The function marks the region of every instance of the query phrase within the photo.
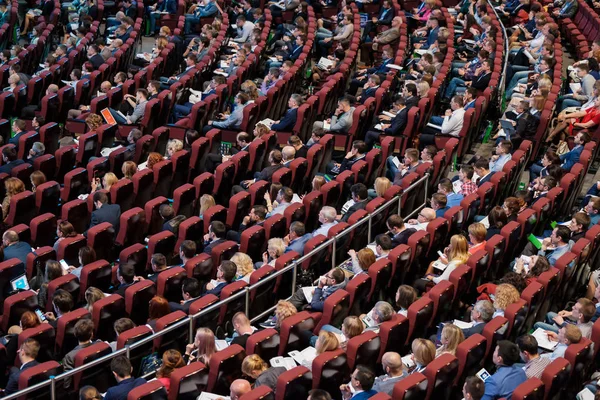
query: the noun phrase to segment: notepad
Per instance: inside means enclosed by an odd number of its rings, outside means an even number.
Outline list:
[[[394,64],[387,64],[386,67],[391,69],[402,70],[403,68],[404,67]]]
[[[473,325],[473,323],[471,322],[467,322],[455,319],[453,322],[453,324],[461,329],[468,329],[472,327]]]
[[[391,112],[385,111],[383,111],[382,114],[391,118],[395,118],[396,116],[397,115]]]
[[[549,351],[553,351],[559,343],[554,341],[549,340],[547,333],[543,329],[539,328],[534,331],[532,335],[535,337],[538,343],[538,347]]]
[[[294,361],[301,365],[311,364],[314,359],[316,358],[317,354],[315,347],[308,347],[301,351],[292,351],[287,353],[292,357]]]
[[[206,392],[202,392],[198,398],[196,399],[199,400],[221,400],[219,399],[226,400],[230,400],[230,397],[212,393]]]
[[[412,353],[407,355],[401,358],[402,362],[406,367],[410,369],[416,365],[413,359]]]
[[[263,124],[270,128],[275,122],[274,120],[267,118],[260,121],[258,122],[261,124]]]
[[[375,326],[378,324],[374,321],[373,316],[373,310],[371,310],[362,320],[368,328],[369,327]]]
[[[581,84],[579,83],[570,83],[569,86],[572,92],[575,93],[581,89]]]
[[[302,287],[302,290],[305,297],[308,303],[310,303],[312,302],[313,294],[314,290],[318,287],[316,286],[311,286],[309,287]]]
[[[215,346],[217,350],[218,351],[222,350],[228,347],[229,345],[229,343],[225,340],[215,340]]]
[[[334,62],[325,57],[321,57],[321,58],[316,65],[322,69],[328,69],[328,67],[332,67],[334,64]]]
[[[270,362],[271,367],[282,367],[286,368],[286,370],[294,369],[297,365],[293,358],[291,357],[285,357],[279,356],[271,359]]]

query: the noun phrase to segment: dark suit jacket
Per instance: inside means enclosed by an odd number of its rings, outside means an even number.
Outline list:
[[[264,180],[270,182],[274,173],[281,168],[283,168],[283,165],[279,164],[275,165],[269,166],[263,169],[260,173],[256,173],[255,176],[256,180]]]
[[[226,240],[224,239],[217,239],[204,247],[203,252],[210,255],[213,248],[222,243]]]
[[[174,311],[180,310],[186,313],[186,314],[189,313],[189,310],[192,303],[199,298],[198,296],[198,298],[194,298],[187,301],[182,304],[180,303],[173,302],[169,302],[169,305],[172,313]]]
[[[405,128],[407,124],[408,107],[405,108],[399,111],[396,115],[391,121],[390,127],[385,129],[384,132],[387,135],[399,136],[403,133]]]
[[[142,378],[135,378],[131,377],[122,381],[115,386],[109,388],[104,397],[104,400],[126,400],[128,395],[131,390],[147,382]]]
[[[271,130],[276,131],[291,131],[296,123],[297,119],[297,108],[287,110],[280,122],[271,126]]]
[[[247,341],[250,335],[251,334],[246,334],[242,335],[239,335],[234,338],[233,339],[231,343],[232,344],[237,344],[241,346],[242,346],[245,350]]]
[[[485,183],[490,181],[493,174],[493,173],[489,172],[485,177],[480,178],[478,182],[477,183],[478,187],[482,186]]]
[[[528,139],[535,137],[540,120],[535,116],[531,114],[527,111],[517,119],[517,124],[515,132],[515,135],[512,136],[511,139],[515,138]]]
[[[89,60],[92,64],[95,70],[99,69],[99,68],[104,62],[104,58],[99,54],[97,54],[92,57]]]
[[[378,17],[377,25],[391,25],[392,19],[393,19],[395,15],[395,11],[393,7],[389,8],[391,9],[386,10],[382,7]],[[383,15],[385,11],[387,11],[384,16]]]
[[[4,260],[8,260],[12,258],[16,258],[23,262],[25,266],[27,259],[27,255],[33,251],[31,247],[27,242],[23,242],[19,241],[14,244],[4,248]]]
[[[407,244],[408,241],[410,236],[411,235],[416,232],[416,230],[412,228],[408,228],[403,231],[392,237],[392,243],[394,247],[395,247],[401,244]]]
[[[121,214],[120,206],[116,204],[104,204],[101,208],[96,210],[92,212],[90,225],[88,230],[97,225],[106,222],[111,223],[116,233],[119,231],[120,216]]]
[[[583,146],[580,145],[575,147],[570,151],[560,156],[560,158],[563,163],[561,166],[565,171],[569,171],[573,165],[579,161],[580,156],[583,149]],[[2,172],[1,167],[0,168],[0,172]]]
[[[223,289],[228,283],[226,282],[222,282],[214,288],[210,290],[206,290],[203,295],[203,296],[209,294],[216,295],[214,296],[220,297],[221,292]]]
[[[9,144],[14,144],[18,149],[19,138],[27,133],[26,131],[22,131],[16,135],[12,138],[9,139]]]
[[[125,284],[120,284],[117,288],[113,293],[116,294],[120,295],[121,297],[125,298],[125,295],[126,289],[133,285],[136,282],[131,282],[133,283]]]
[[[370,389],[371,390],[361,392],[351,397],[351,400],[366,400],[372,397],[378,393],[374,390]]]
[[[464,337],[467,338],[475,334],[480,334],[484,331],[485,323],[480,323],[470,328],[464,329],[463,330]]]
[[[364,104],[364,103],[367,99],[371,97],[375,97],[375,94],[378,88],[380,87],[378,86],[373,88],[367,88],[369,89],[363,91],[360,96],[360,104]]]
[[[418,106],[419,98],[416,96],[410,96],[406,98],[406,103],[405,105],[407,110],[410,110],[412,107],[417,106]]]
[[[472,87],[480,91],[484,91],[489,85],[490,80],[492,75],[490,71],[489,73],[475,77],[472,81],[471,87]]]
[[[15,367],[11,370],[10,374],[5,390],[5,394],[7,395],[15,393],[19,390],[18,384],[20,375],[22,371],[38,365],[39,363],[35,360],[25,364],[19,369]]]
[[[368,200],[367,200],[360,202],[356,203],[348,209],[348,211],[344,215],[341,220],[343,222],[347,222],[351,215],[356,211],[365,209],[367,204]]]
[[[10,175],[13,168],[25,163],[23,160],[19,159],[12,161],[4,165],[0,166],[0,173],[6,173]]]

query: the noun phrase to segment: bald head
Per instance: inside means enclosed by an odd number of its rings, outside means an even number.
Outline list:
[[[384,371],[390,376],[397,376],[402,375],[403,371],[403,367],[401,357],[398,353],[394,352],[386,352],[382,357],[382,363]]]
[[[282,155],[284,163],[286,161],[293,160],[295,156],[296,152],[295,148],[292,146],[285,146],[282,150]]]
[[[7,230],[3,235],[3,240],[5,245],[7,245],[18,242],[19,241],[19,237],[17,233],[16,232],[12,230]]]
[[[251,391],[252,389],[250,383],[246,380],[242,379],[234,380],[230,386],[230,396],[231,400],[237,400],[243,395]]]
[[[436,215],[435,210],[434,210],[431,208],[425,208],[421,211],[420,215],[421,215],[429,222],[433,221],[436,217]]]
[[[101,91],[104,93],[106,93],[111,90],[112,86],[110,82],[109,81],[105,81],[101,83]]]

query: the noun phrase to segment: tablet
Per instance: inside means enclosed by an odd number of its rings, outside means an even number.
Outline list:
[[[25,274],[24,274],[10,281],[13,289],[13,291],[24,290],[28,290],[31,288],[30,287]]]

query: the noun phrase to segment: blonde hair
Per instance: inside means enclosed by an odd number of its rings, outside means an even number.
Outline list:
[[[420,98],[424,98],[427,97],[427,94],[430,88],[430,84],[425,81],[421,81],[417,83],[417,86],[418,94]]]
[[[215,199],[211,195],[207,194],[205,194],[201,196],[200,201],[200,216],[201,216],[211,207],[216,205]]]
[[[295,306],[291,303],[287,301],[283,300],[279,300],[276,306],[275,312],[276,320],[276,327],[279,328],[282,322],[287,318],[296,314],[297,310]]]
[[[375,179],[374,185],[375,191],[378,197],[383,197],[385,193],[392,185],[392,183],[388,178],[384,177],[379,177]]]
[[[468,249],[468,243],[466,238],[462,235],[452,235],[450,243],[450,250],[448,260],[451,262],[455,260],[462,264],[467,262],[469,256]]]
[[[168,142],[167,147],[167,152],[171,152],[173,154],[183,149],[183,142],[177,139],[173,139]]]
[[[9,198],[17,194],[25,191],[25,185],[20,179],[13,177],[6,179],[5,184],[6,194]]]
[[[507,283],[497,285],[495,292],[494,302],[493,304],[495,309],[504,310],[511,304],[515,303],[520,300],[520,295],[518,290],[512,285]]]
[[[217,351],[215,343],[215,338],[214,334],[210,329],[206,328],[199,328],[196,333],[197,351],[197,359],[206,365],[209,365],[212,355]]]
[[[236,275],[239,277],[243,277],[250,274],[254,271],[254,267],[252,259],[246,254],[241,252],[236,252],[230,260],[237,266],[237,270]]]
[[[122,172],[125,178],[130,179],[134,176],[133,175],[137,172],[137,166],[135,162],[131,161],[127,161],[123,163],[122,168]]]
[[[92,312],[93,304],[98,301],[104,298],[105,296],[103,292],[99,289],[95,287],[89,287],[86,291],[84,296],[87,303],[86,307],[85,307],[88,311]]]
[[[258,90],[257,86],[254,82],[250,80],[247,80],[242,83],[240,87],[242,92],[243,92],[247,94],[250,100],[256,100],[260,96]]]
[[[106,185],[107,186],[103,188],[109,191],[111,187],[118,182],[118,178],[117,177],[114,173],[110,172],[109,172],[104,175],[104,182]]]
[[[162,36],[158,38],[157,39],[156,43],[158,51],[159,50],[163,50],[167,46],[168,42],[167,38]]]
[[[473,223],[468,227],[468,231],[479,243],[484,242],[487,234],[487,230],[484,224],[480,223]]]
[[[315,344],[317,354],[321,354],[327,351],[331,351],[335,350],[340,347],[339,341],[334,333],[326,331],[320,331],[317,341],[316,346]]]
[[[262,123],[257,123],[255,126],[254,133],[253,131],[254,135],[258,138],[260,138],[264,135],[268,134],[270,130],[268,126]]]
[[[434,344],[429,340],[418,338],[413,340],[411,348],[414,356],[415,361],[422,366],[426,366],[434,360],[436,356],[436,349]]]
[[[312,185],[312,189],[315,190],[320,190],[322,186],[326,184],[326,181],[324,177],[319,175],[317,175],[313,178]]]
[[[273,239],[269,239],[267,245],[267,249],[271,249],[276,251],[276,257],[279,257],[284,254],[286,247],[285,242],[280,238],[271,238]]]
[[[259,371],[259,375],[268,369],[268,364],[257,354],[253,354],[244,358],[241,368],[242,372],[246,375],[255,378],[254,371]]]
[[[355,316],[349,316],[344,319],[342,326],[345,335],[347,339],[351,339],[351,338],[359,335],[363,332],[364,326],[362,322],[359,317]]]
[[[446,324],[442,330],[441,337],[446,339],[447,343],[443,345],[442,353],[449,353],[455,355],[458,345],[464,341],[465,337],[463,331],[455,325],[451,324]]]
[[[103,122],[103,121],[102,117],[97,114],[90,114],[86,119],[85,121],[91,131],[95,130],[101,126],[102,126]]]

